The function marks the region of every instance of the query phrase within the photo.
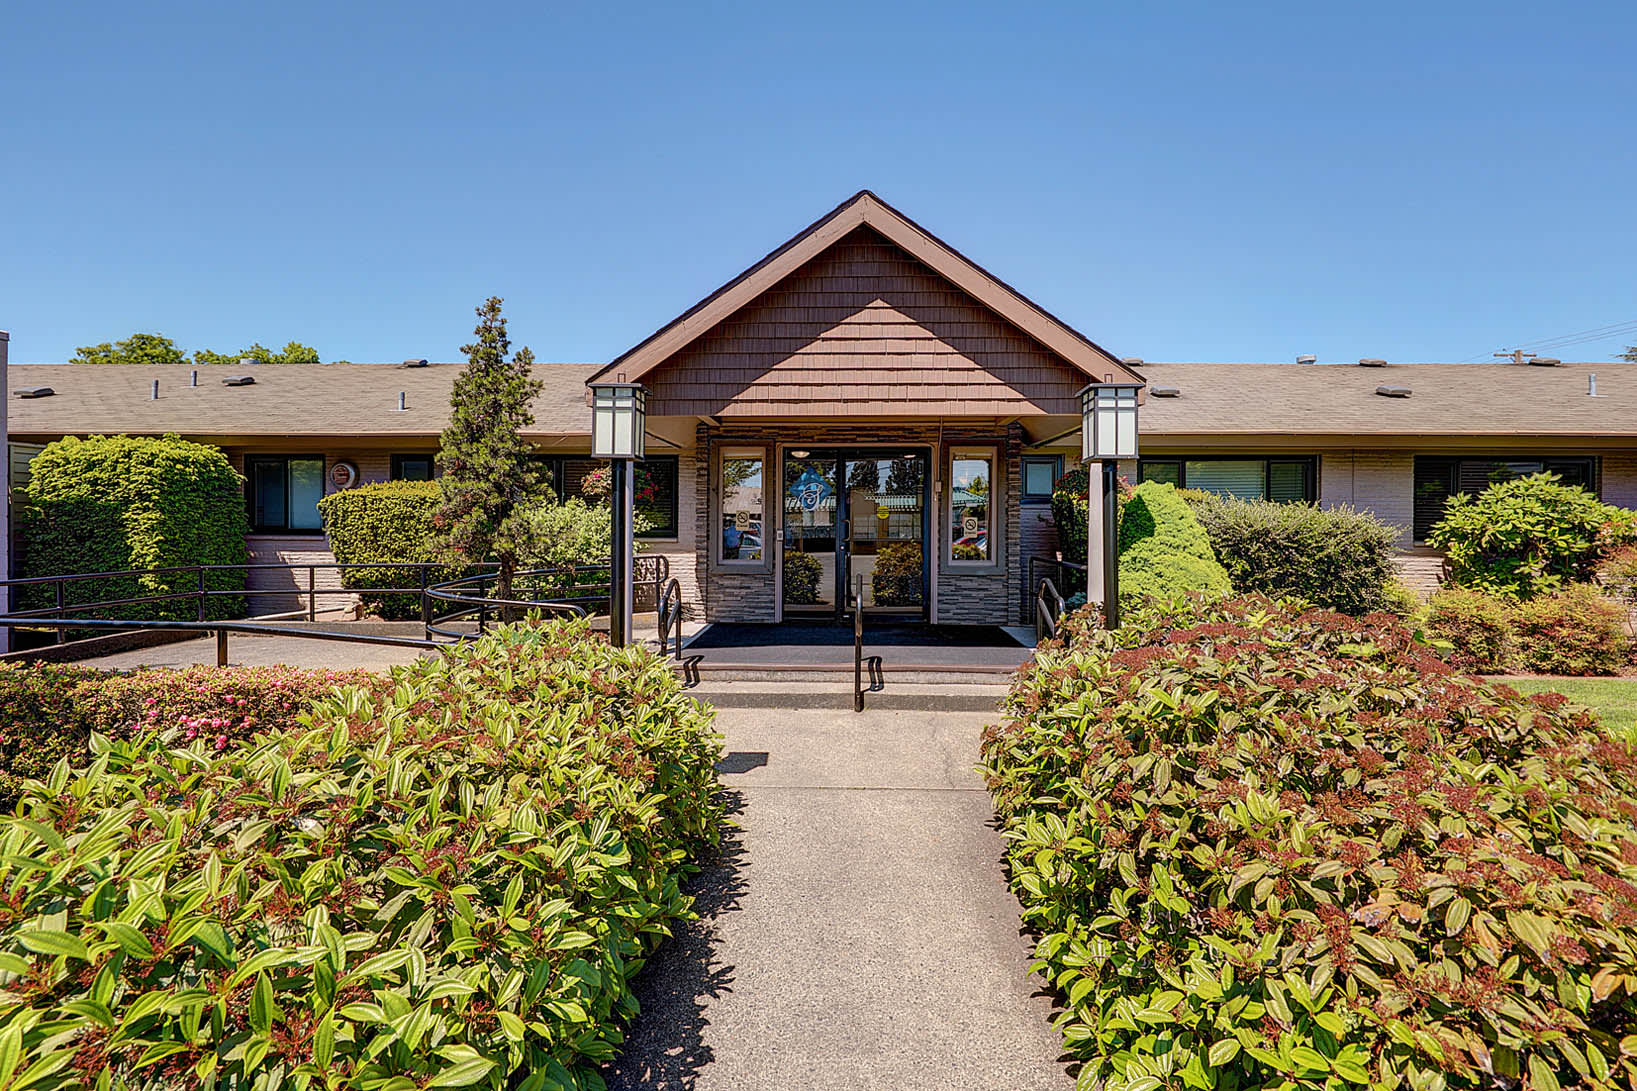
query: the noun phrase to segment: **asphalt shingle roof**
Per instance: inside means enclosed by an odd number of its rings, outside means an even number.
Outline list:
[[[385,364],[199,366],[197,387],[191,386],[192,365],[10,365],[8,423],[11,434],[177,433],[192,436],[354,436],[437,435],[447,422],[451,387],[463,364],[432,364],[414,369]],[[530,435],[589,435],[590,417],[585,382],[599,364],[535,364],[534,373],[545,385],[534,405],[535,422]],[[33,399],[15,397],[20,387],[52,386],[55,396]],[[255,376],[254,385],[230,388],[222,379],[242,375]],[[160,382],[160,398],[151,399],[153,380]],[[404,392],[406,410],[397,411],[399,393]]]
[[[1178,397],[1148,397],[1141,415],[1145,435],[1446,435],[1637,436],[1637,365],[1622,363],[1564,364],[1554,367],[1507,364],[1402,364],[1383,367],[1257,363],[1147,363],[1140,367],[1151,387],[1175,387]],[[384,364],[200,366],[198,387],[189,386],[192,366],[44,365],[11,365],[9,387],[53,386],[56,396],[38,399],[9,398],[9,425],[12,435],[175,432],[192,436],[434,436],[447,422],[449,392],[461,364],[405,368]],[[536,364],[545,388],[535,404],[534,436],[586,436],[590,429],[584,386],[599,364]],[[1374,393],[1382,385],[1408,386],[1410,397],[1392,399]],[[253,386],[227,387],[220,380],[245,373],[256,377]],[[1587,378],[1595,372],[1599,397],[1587,396]],[[160,399],[150,399],[153,379],[160,380]],[[407,410],[396,411],[399,391],[405,393]]]

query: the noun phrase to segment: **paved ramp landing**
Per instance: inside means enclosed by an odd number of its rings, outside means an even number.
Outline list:
[[[1001,871],[1002,839],[991,827],[992,808],[975,771],[979,733],[993,713],[733,708],[718,713],[728,752],[721,776],[736,805],[738,830],[719,859],[696,883],[702,921],[679,929],[638,980],[642,1011],[623,1056],[606,1074],[613,1089],[850,1089],[1024,1091],[1071,1088],[1047,1002],[1028,973],[1028,948]]]

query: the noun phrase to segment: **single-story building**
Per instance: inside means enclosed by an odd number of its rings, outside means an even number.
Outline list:
[[[691,611],[707,619],[758,621],[839,614],[860,576],[870,609],[946,623],[1012,623],[1028,613],[1028,560],[1057,552],[1048,506],[1052,482],[1079,456],[1079,390],[1091,381],[1145,381],[1141,460],[1121,467],[1131,481],[1156,479],[1241,496],[1361,507],[1400,527],[1408,564],[1424,581],[1435,567],[1417,549],[1448,495],[1506,475],[1552,470],[1618,504],[1637,507],[1637,368],[1630,364],[1155,363],[1114,356],[873,195],[860,192],[614,361],[603,364],[541,363],[534,370],[544,385],[529,433],[560,491],[572,495],[591,463],[587,383],[594,378],[641,383],[647,392],[648,454],[638,473],[644,551],[667,555]],[[221,446],[245,476],[253,559],[302,562],[329,559],[315,500],[363,481],[429,477],[458,364],[189,366],[14,365],[11,369],[11,484],[26,479],[28,453],[61,435],[172,433]]]

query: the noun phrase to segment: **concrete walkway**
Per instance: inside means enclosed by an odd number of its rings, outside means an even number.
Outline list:
[[[1049,1023],[1052,1008],[1028,973],[1028,948],[1000,867],[1004,842],[991,827],[992,809],[975,771],[979,733],[994,713],[728,708],[718,713],[728,752],[722,776],[737,809],[738,833],[694,886],[702,921],[678,929],[637,981],[642,1010],[622,1057],[605,1073],[611,1089],[688,1089],[694,1091],[881,1088],[896,1091],[1030,1091],[1073,1087]]]

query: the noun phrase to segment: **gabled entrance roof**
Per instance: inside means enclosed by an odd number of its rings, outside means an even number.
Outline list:
[[[1111,354],[973,262],[866,189],[861,191],[715,292],[599,371],[593,378],[640,382],[643,377],[856,229],[867,226],[901,248],[976,301],[1040,343],[1091,381],[1111,378],[1141,382],[1143,378]]]

